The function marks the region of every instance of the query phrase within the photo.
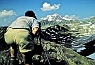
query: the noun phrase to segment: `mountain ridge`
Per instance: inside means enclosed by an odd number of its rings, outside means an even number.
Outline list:
[[[42,17],[40,21],[44,20],[51,21],[61,22],[62,20],[66,20],[70,21],[73,20],[73,22],[76,18],[75,15],[70,16],[68,15],[62,16],[57,13],[55,13],[51,15],[47,15],[46,17]]]

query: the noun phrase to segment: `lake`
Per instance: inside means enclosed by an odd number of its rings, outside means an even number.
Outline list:
[[[95,60],[95,51],[94,53],[89,55],[90,56],[85,56],[87,57]],[[79,51],[86,49],[83,47],[81,49],[80,47],[77,51],[77,52],[81,52]]]

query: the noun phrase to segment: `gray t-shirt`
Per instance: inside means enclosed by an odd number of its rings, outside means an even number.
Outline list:
[[[9,27],[14,28],[29,28],[29,30],[31,26],[33,31],[33,28],[38,27],[39,29],[39,26],[38,21],[34,18],[32,17],[22,16],[18,18],[13,22],[12,23]]]

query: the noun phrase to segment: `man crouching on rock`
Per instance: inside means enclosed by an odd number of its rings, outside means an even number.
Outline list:
[[[4,36],[5,40],[6,43],[9,44],[10,44],[10,56],[11,54],[10,63],[11,65],[15,65],[16,63],[15,64],[16,58],[17,49],[16,51],[17,48],[16,45],[20,46],[19,47],[19,51],[22,53],[23,57],[23,60],[25,65],[31,65],[31,59],[33,59],[29,56],[31,56],[30,52],[34,49],[33,37],[34,39],[33,35],[34,36],[38,30],[39,26],[37,19],[34,12],[32,11],[27,11],[26,13],[25,11],[25,16],[24,16],[19,17],[13,22],[12,23],[7,29],[7,31]]]

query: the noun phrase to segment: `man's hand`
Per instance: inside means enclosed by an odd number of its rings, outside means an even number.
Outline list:
[[[33,34],[35,35],[38,30],[38,27],[35,27],[32,31]]]

